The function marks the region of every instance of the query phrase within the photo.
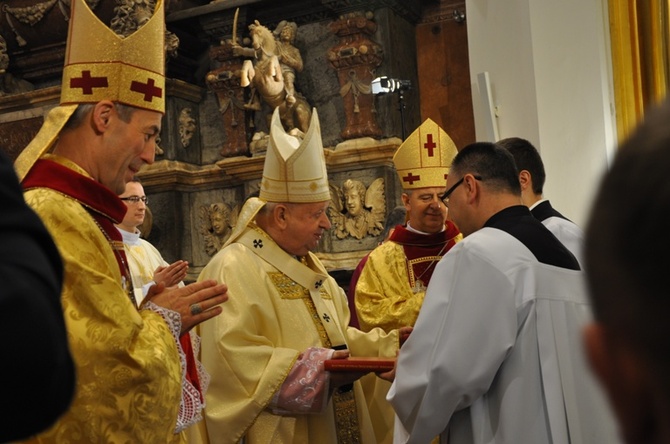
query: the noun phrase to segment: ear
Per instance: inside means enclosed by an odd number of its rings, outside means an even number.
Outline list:
[[[410,210],[409,197],[407,193],[402,193],[401,198],[403,204],[406,210],[408,211]]]
[[[272,216],[277,226],[281,229],[285,229],[288,223],[288,214],[289,210],[287,206],[282,204],[278,204],[273,208]]]
[[[464,182],[461,186],[465,188],[466,192],[466,198],[468,203],[472,203],[478,198],[479,194],[478,182],[471,173],[464,176]]]
[[[522,170],[519,174],[519,181],[521,186],[521,190],[523,191],[529,188],[533,189],[532,188],[532,177],[530,173],[526,170]]]
[[[115,112],[115,108],[114,103],[108,100],[104,100],[96,103],[93,109],[92,116],[92,123],[94,128],[96,132],[101,133],[105,132],[109,126],[110,119]]]
[[[648,435],[654,430],[654,390],[650,383],[650,374],[645,362],[639,353],[635,351],[630,342],[622,341],[618,335],[613,335],[601,324],[593,322],[584,328],[582,334],[586,354],[592,369],[607,393],[611,405],[618,419],[623,434],[628,442],[651,442]]]

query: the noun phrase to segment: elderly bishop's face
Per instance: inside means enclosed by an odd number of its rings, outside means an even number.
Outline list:
[[[332,227],[326,213],[330,200],[325,202],[309,203],[299,203],[287,204],[286,219],[286,228],[282,234],[280,246],[291,255],[304,256],[309,252],[315,250],[324,232]]]

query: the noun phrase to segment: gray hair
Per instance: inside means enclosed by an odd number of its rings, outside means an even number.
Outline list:
[[[92,110],[95,105],[94,103],[83,103],[78,105],[78,106],[74,112],[70,117],[64,126],[64,129],[74,129],[80,126],[84,121],[86,115]],[[120,119],[127,123],[131,120],[132,115],[138,108],[128,105],[122,104],[118,102],[114,102],[115,107]]]

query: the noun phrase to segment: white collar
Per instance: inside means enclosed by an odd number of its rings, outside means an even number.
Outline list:
[[[425,235],[430,235],[435,233],[429,233],[420,231],[411,227],[409,221],[408,221],[406,225],[406,229],[411,232],[418,234]],[[444,228],[439,232],[443,232],[446,228],[446,225]]]
[[[135,233],[129,232],[117,226],[116,228],[120,233],[122,235],[124,244],[127,244],[133,246],[140,245],[140,237],[141,233],[137,228]]]

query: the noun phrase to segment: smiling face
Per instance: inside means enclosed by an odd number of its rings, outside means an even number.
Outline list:
[[[135,109],[130,115],[129,121],[125,122],[114,107],[108,116],[107,128],[103,135],[104,142],[98,157],[99,181],[117,194],[123,193],[126,185],[144,165],[153,163],[156,149],[156,139],[160,131],[162,115],[158,112],[139,109]]]
[[[427,233],[437,233],[444,229],[447,216],[447,210],[440,198],[446,189],[445,187],[431,187],[427,188],[421,188],[412,190],[408,193],[403,193],[402,199],[408,214],[408,218],[410,226],[415,229]]]
[[[316,249],[322,236],[325,231],[331,228],[331,224],[326,213],[330,200],[325,202],[309,203],[286,204],[285,228],[282,232],[282,237],[278,243],[287,252],[294,255],[303,256]]]
[[[343,184],[343,189],[342,187],[344,201],[349,217],[355,217],[363,213],[364,209],[366,188],[362,182],[356,180],[348,179]]]
[[[213,233],[218,236],[222,236],[227,233],[229,228],[228,221],[228,216],[225,209],[218,204],[213,204],[210,211],[210,217],[211,225]]]

